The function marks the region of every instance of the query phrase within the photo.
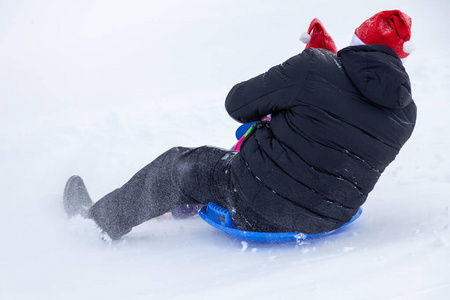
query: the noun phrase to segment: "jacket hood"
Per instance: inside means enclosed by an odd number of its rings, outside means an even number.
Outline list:
[[[363,45],[361,46],[353,46],[345,48],[338,52],[338,56],[341,60],[344,69],[350,79],[356,87],[367,100],[373,103],[384,107],[396,109],[403,108],[412,102],[411,87],[409,77],[399,58],[395,52],[387,46],[379,45]]]

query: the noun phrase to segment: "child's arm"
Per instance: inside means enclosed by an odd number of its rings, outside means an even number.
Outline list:
[[[269,114],[288,109],[293,105],[303,86],[311,63],[311,53],[309,48],[300,54],[293,57],[278,66],[272,67],[269,71],[251,79],[238,84],[233,87],[226,98],[225,107],[232,118],[240,122],[245,123],[256,121]]]

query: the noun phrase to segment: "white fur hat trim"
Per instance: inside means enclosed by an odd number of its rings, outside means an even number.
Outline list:
[[[412,53],[415,49],[415,45],[410,41],[406,41],[403,45],[403,51],[406,53]]]
[[[300,37],[300,41],[306,44],[310,42],[311,38],[311,34],[310,36],[307,32],[303,32]]]

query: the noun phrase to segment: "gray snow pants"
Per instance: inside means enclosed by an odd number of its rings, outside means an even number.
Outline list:
[[[240,200],[231,183],[230,172],[231,164],[236,152],[212,147],[205,146],[197,148],[174,147],[161,155],[134,175],[126,184],[103,197],[92,206],[88,213],[88,217],[94,220],[100,228],[106,232],[113,239],[118,239],[125,234],[131,231],[133,227],[153,218],[161,215],[183,204],[205,204],[213,202],[231,211],[236,211],[235,207]]]

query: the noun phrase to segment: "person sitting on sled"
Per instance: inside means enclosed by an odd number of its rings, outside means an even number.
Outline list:
[[[134,175],[126,184],[93,203],[80,176],[71,176],[64,190],[64,207],[69,215],[81,214],[91,219],[113,239],[119,239],[141,223],[170,211],[183,204],[205,204],[212,202],[229,210],[238,228],[251,231],[272,232],[300,232],[312,234],[330,231],[340,227],[352,218],[366,199],[385,169],[394,159],[413,132],[416,118],[416,106],[412,98],[410,80],[402,63],[411,51],[411,18],[399,10],[379,12],[364,22],[356,29],[350,46],[337,52],[334,42],[317,19],[313,20],[307,34],[301,39],[308,43],[304,51],[260,75],[233,86],[226,99],[225,107],[232,118],[242,123],[256,122],[255,126],[241,142],[239,152],[206,146],[195,148],[175,147],[164,153]],[[271,113],[271,121],[261,119]]]

